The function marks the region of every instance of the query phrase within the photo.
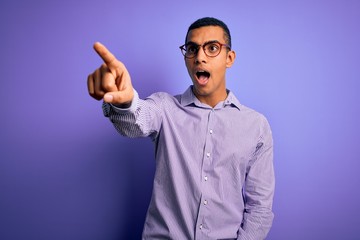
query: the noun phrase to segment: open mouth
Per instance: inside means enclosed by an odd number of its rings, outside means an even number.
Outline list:
[[[197,78],[199,82],[199,84],[204,85],[206,84],[210,76],[210,73],[206,71],[197,71],[196,74]]]

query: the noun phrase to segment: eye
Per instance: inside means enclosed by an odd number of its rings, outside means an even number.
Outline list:
[[[191,45],[187,45],[186,48],[186,52],[190,54],[193,53],[195,53],[197,50],[198,48],[199,47],[193,44],[189,44]]]
[[[206,45],[206,48],[209,53],[216,53],[219,49],[220,48],[218,44],[216,43],[208,43],[210,44]]]

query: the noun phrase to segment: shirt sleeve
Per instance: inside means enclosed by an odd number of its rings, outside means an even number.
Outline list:
[[[260,136],[254,153],[247,172],[244,189],[245,206],[244,215],[244,219],[238,234],[238,240],[258,240],[265,239],[272,225],[274,215],[272,211],[273,198],[275,187],[275,180],[273,162],[273,142],[271,130],[267,121],[264,116],[260,125]]]
[[[151,96],[144,100],[139,98],[138,94],[134,89],[134,97],[129,107],[127,108],[120,108],[108,103],[104,102],[102,107],[103,109],[104,116],[109,118],[112,123],[117,131],[124,136],[135,138],[136,137],[145,137],[149,136],[155,139],[159,131],[161,124],[161,98],[157,97],[157,95]]]

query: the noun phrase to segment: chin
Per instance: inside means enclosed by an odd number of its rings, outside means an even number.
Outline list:
[[[195,93],[201,96],[205,96],[209,95],[209,91],[206,88],[206,86],[199,86],[195,84],[193,85],[194,91]]]

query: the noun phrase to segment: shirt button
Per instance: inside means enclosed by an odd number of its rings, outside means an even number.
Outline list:
[[[204,180],[207,181],[208,179],[207,175],[206,177],[205,175]]]
[[[210,157],[210,153],[209,152],[205,155],[208,157]]]
[[[202,229],[203,227],[202,223],[201,225],[200,223],[199,228]]]
[[[204,200],[203,204],[204,202],[204,205],[207,205],[208,201],[207,203],[207,200]]]
[[[211,135],[212,133],[213,135],[213,130],[212,129],[209,131]]]

